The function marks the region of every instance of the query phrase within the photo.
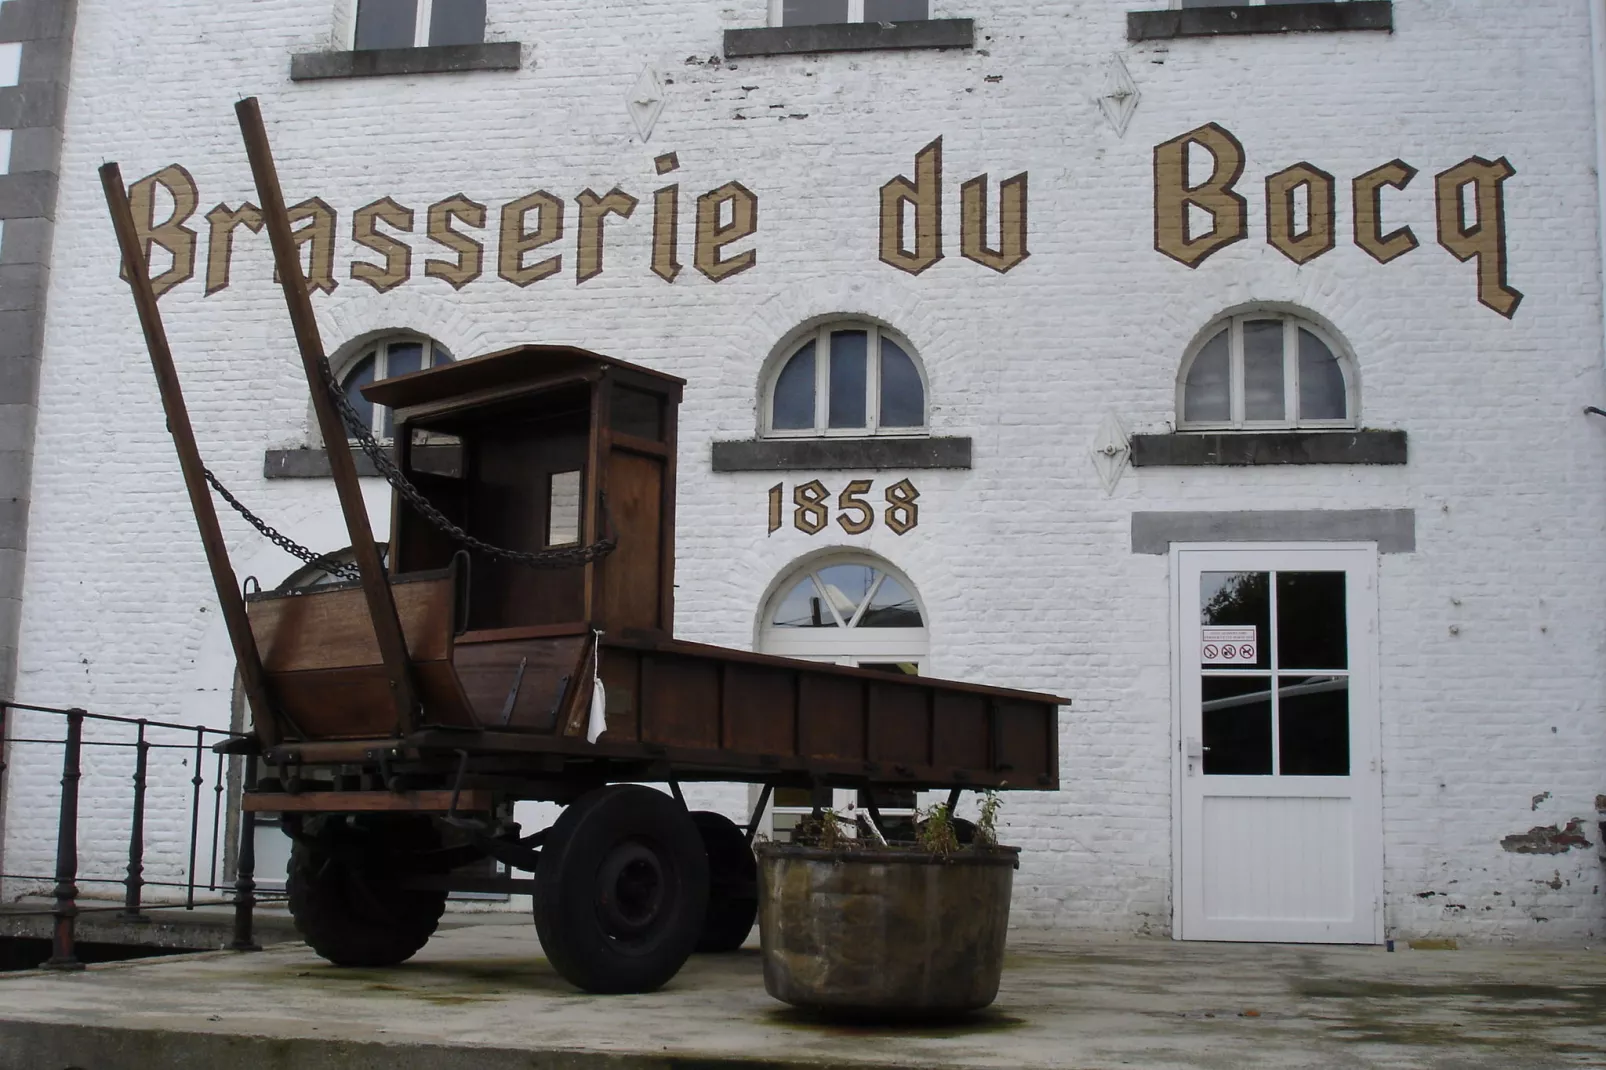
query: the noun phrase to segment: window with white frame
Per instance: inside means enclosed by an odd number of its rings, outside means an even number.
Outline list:
[[[796,339],[786,357],[774,367],[764,388],[764,434],[774,437],[897,435],[923,434],[926,430],[926,387],[923,372],[905,340],[870,322],[846,321],[827,324]]]
[[[357,0],[353,36],[353,49],[362,50],[484,43],[487,0]]]
[[[772,26],[790,26],[835,23],[896,23],[930,19],[929,0],[770,0],[770,22]]]
[[[1253,312],[1227,317],[1211,327],[1183,362],[1177,388],[1178,425],[1180,430],[1354,427],[1358,421],[1358,393],[1354,365],[1337,339],[1318,325],[1294,315],[1275,312]]]
[[[393,428],[391,414],[387,407],[373,404],[362,395],[361,388],[373,382],[449,363],[453,358],[444,346],[426,337],[415,335],[396,335],[371,343],[360,350],[341,375],[341,382],[346,398],[363,418],[377,439],[386,440],[391,437]]]

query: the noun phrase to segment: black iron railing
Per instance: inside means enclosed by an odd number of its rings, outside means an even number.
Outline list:
[[[233,885],[226,884],[227,846],[230,817],[226,795],[230,778],[247,791],[256,783],[256,761],[249,757],[249,736],[210,728],[13,702],[0,702],[0,798],[4,798],[8,766],[18,764],[20,748],[62,748],[62,773],[54,875],[0,872],[0,882],[53,882],[54,906],[46,912],[54,917],[52,957],[44,966],[55,969],[82,969],[75,951],[75,921],[83,913],[115,912],[121,921],[144,922],[146,910],[232,905],[234,910],[233,950],[259,950],[253,936],[253,912],[258,899],[255,882],[255,814],[239,811]],[[133,751],[132,800],[125,872],[118,876],[87,876],[79,872],[79,806],[85,748]],[[188,862],[184,881],[147,880],[145,874],[147,808],[153,754],[159,758],[175,751],[191,768],[188,796]],[[83,908],[78,904],[81,884],[124,885],[121,907]],[[209,842],[203,846],[201,837],[204,796],[210,791],[212,818]],[[146,888],[171,892],[166,901],[146,902]],[[115,778],[125,774],[126,762],[116,770],[91,770],[95,777]],[[212,745],[236,739],[242,744],[232,756]],[[20,713],[41,716],[28,718],[29,735],[16,732]],[[197,870],[204,849],[211,854],[207,872]],[[32,730],[41,725],[60,724],[60,732]],[[85,738],[85,722],[96,726],[92,738]],[[209,899],[197,898],[201,891],[222,897]],[[16,798],[12,798],[12,821],[17,820]],[[7,911],[13,918],[28,911]]]

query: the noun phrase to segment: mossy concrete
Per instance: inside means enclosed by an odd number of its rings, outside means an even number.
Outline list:
[[[31,973],[0,977],[0,1070],[74,1066],[92,1070],[208,1070],[220,1066],[281,1067],[302,1070],[473,1070],[840,1067],[1023,1068],[1199,1067],[1205,1070],[1345,1070],[1372,1066],[1403,1070],[1532,1070],[1606,1065],[1606,954],[1599,950],[1477,948],[1431,953],[1343,947],[1195,944],[1139,939],[1081,943],[1013,933],[998,1002],[975,1017],[902,1028],[839,1023],[799,1013],[765,996],[757,950],[695,958],[663,991],[641,996],[589,997],[568,986],[543,959],[530,924],[504,916],[443,930],[413,962],[391,969],[339,970],[294,945],[250,955],[217,953],[94,967],[78,975]]]

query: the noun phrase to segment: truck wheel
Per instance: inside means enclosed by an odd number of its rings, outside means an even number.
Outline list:
[[[312,950],[335,965],[347,967],[385,967],[406,961],[426,944],[445,910],[445,891],[402,890],[395,887],[395,878],[406,871],[405,854],[440,848],[439,834],[427,819],[382,819],[349,828],[334,817],[326,820],[314,846],[298,840],[292,848],[287,881],[288,906],[296,927]]]
[[[701,836],[709,867],[709,899],[696,951],[703,953],[720,953],[737,950],[749,935],[757,915],[758,905],[756,859],[741,829],[727,817],[716,812],[698,811],[690,815]]]
[[[586,794],[566,809],[549,831],[535,877],[534,917],[541,944],[554,968],[575,986],[593,993],[635,993],[655,990],[672,978],[690,955],[700,935],[708,901],[709,865],[698,831],[683,807],[661,792],[638,785],[610,785]]]

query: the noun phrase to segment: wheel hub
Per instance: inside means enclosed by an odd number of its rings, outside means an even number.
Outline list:
[[[598,913],[608,935],[627,941],[647,937],[665,912],[668,883],[660,855],[646,844],[639,841],[628,841],[614,846],[604,858],[598,873],[597,897]]]

